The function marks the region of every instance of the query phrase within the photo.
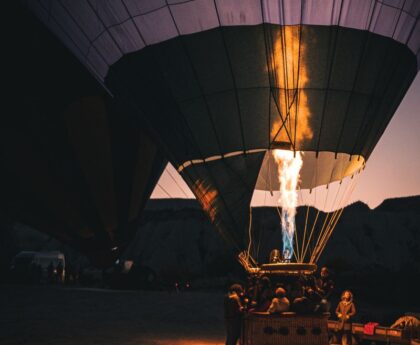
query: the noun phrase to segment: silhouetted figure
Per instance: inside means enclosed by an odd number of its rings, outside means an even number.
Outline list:
[[[323,308],[321,308],[322,298],[320,294],[314,289],[310,287],[307,287],[305,291],[305,295],[309,300],[309,312],[312,313],[319,313],[324,312]]]
[[[64,268],[62,263],[61,261],[57,264],[56,269],[57,275],[57,279],[58,283],[59,283],[63,282],[64,274]]]
[[[54,266],[53,261],[51,261],[48,266],[47,269],[47,279],[50,284],[54,282],[55,278],[55,270]]]
[[[268,309],[268,313],[272,314],[285,312],[289,311],[290,307],[290,303],[286,296],[286,291],[283,287],[278,287],[275,292],[275,296],[272,300],[272,302]]]
[[[311,287],[305,287],[303,296],[295,298],[292,304],[291,309],[298,314],[311,314],[320,312],[320,306],[321,298],[317,292]]]
[[[353,302],[353,295],[348,289],[341,294],[341,300],[338,305],[336,309],[336,314],[339,320],[339,323],[337,328],[338,334],[341,339],[341,344],[346,345],[350,343],[351,335],[351,326],[349,331],[345,325],[350,323],[350,319],[356,314],[356,310],[355,306]]]
[[[271,283],[270,279],[266,276],[263,276],[260,280],[258,284],[258,290],[257,305],[254,311],[262,312],[266,312],[268,309],[272,301],[273,295],[272,290]]]
[[[256,305],[258,291],[257,284],[257,278],[254,276],[248,276],[247,281],[246,291],[245,294],[248,300],[248,308],[250,308]]]
[[[321,297],[322,298],[321,303],[321,307],[322,311],[327,312],[330,310],[330,304],[329,300],[333,291],[334,287],[334,282],[331,277],[331,273],[327,267],[323,267],[321,270],[320,274],[320,278],[316,280],[316,289],[318,293]]]
[[[225,297],[224,302],[224,309],[226,329],[227,336],[226,337],[226,345],[235,345],[240,338],[241,330],[242,317],[244,310],[241,300],[244,294],[242,286],[239,284],[233,284],[229,289],[228,293]]]

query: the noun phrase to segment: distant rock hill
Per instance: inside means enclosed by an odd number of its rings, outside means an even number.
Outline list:
[[[412,196],[410,197],[398,198],[388,199],[384,200],[374,211],[394,212],[415,213],[420,214],[420,196]]]
[[[161,276],[167,278],[183,277],[220,276],[228,273],[235,264],[228,247],[224,244],[195,200],[187,199],[153,199],[149,201],[140,223],[136,236],[123,256],[150,267]],[[348,206],[330,239],[319,264],[326,263],[342,271],[385,272],[398,272],[409,270],[420,273],[420,196],[389,199],[373,210],[361,202],[357,202]],[[254,241],[259,244],[259,261],[265,261],[270,250],[281,246],[281,233],[277,209],[268,207],[260,207],[253,210]],[[10,246],[19,250],[60,249],[56,241],[50,241],[48,237],[20,224],[13,227],[13,236],[9,236],[7,242],[13,241]],[[302,228],[306,210],[298,209],[297,224],[298,228]],[[310,208],[309,218],[313,218],[316,211]],[[74,257],[74,253],[66,249]]]
[[[420,196],[385,200],[380,206],[372,210],[362,202],[357,202],[348,206],[345,210],[321,257],[320,264],[327,264],[343,271],[385,271],[396,272],[408,269],[420,271]],[[226,265],[228,253],[227,248],[220,239],[195,200],[175,199],[151,199],[145,211],[137,235],[125,254],[127,258],[135,259],[152,268],[164,276],[177,273],[186,276],[223,274],[230,269],[230,265]],[[257,237],[254,241],[259,243],[259,261],[264,262],[272,248],[281,247],[281,233],[278,214],[275,208],[262,207],[253,209],[253,228]],[[298,228],[303,226],[306,207],[298,210],[297,223]],[[310,209],[309,217],[315,217],[315,209]]]

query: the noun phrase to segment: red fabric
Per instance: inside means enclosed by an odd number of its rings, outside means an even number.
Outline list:
[[[364,325],[364,334],[369,335],[374,335],[375,331],[375,327],[379,325],[379,323],[375,322],[370,322]]]

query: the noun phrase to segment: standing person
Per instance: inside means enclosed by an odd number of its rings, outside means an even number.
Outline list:
[[[56,269],[57,275],[57,279],[58,283],[62,283],[64,280],[64,268],[62,263],[61,261],[57,264]]]
[[[356,310],[355,306],[353,302],[353,295],[348,289],[341,294],[341,300],[338,305],[336,309],[336,314],[339,320],[339,323],[337,329],[338,333],[341,338],[341,344],[346,345],[350,343],[351,335],[351,326],[349,331],[345,329],[345,324],[350,324],[350,319],[356,314]]]
[[[330,304],[329,300],[333,291],[335,285],[333,279],[332,279],[330,270],[326,267],[322,267],[320,274],[320,278],[316,280],[316,289],[317,293],[321,296],[322,300],[321,301],[321,310],[324,312],[329,312],[330,308]]]
[[[225,297],[224,302],[224,310],[227,336],[226,339],[226,345],[236,345],[240,337],[241,331],[242,317],[244,310],[241,299],[244,294],[242,286],[239,284],[233,284],[229,289],[228,293]]]

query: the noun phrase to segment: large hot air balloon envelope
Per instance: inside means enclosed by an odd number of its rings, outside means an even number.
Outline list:
[[[34,18],[23,9],[15,8],[25,24],[15,36],[19,46],[13,53],[14,61],[10,67],[13,71],[13,86],[14,110],[2,113],[2,125],[0,130],[1,180],[1,211],[11,219],[28,224],[76,248],[101,267],[113,263],[114,259],[129,242],[137,229],[137,221],[164,168],[166,161],[149,135],[130,114],[130,108],[109,96],[98,83],[59,41]]]
[[[28,2],[30,7],[65,43],[117,97],[122,97],[136,108],[139,118],[148,124],[165,148],[170,160],[186,181],[221,234],[239,249],[244,248],[244,237],[249,221],[249,205],[254,189],[275,190],[278,184],[270,150],[278,148],[304,152],[300,188],[314,188],[351,176],[362,169],[416,74],[420,63],[420,2],[415,0],[199,0],[181,1],[177,0],[65,1],[55,2]]]

